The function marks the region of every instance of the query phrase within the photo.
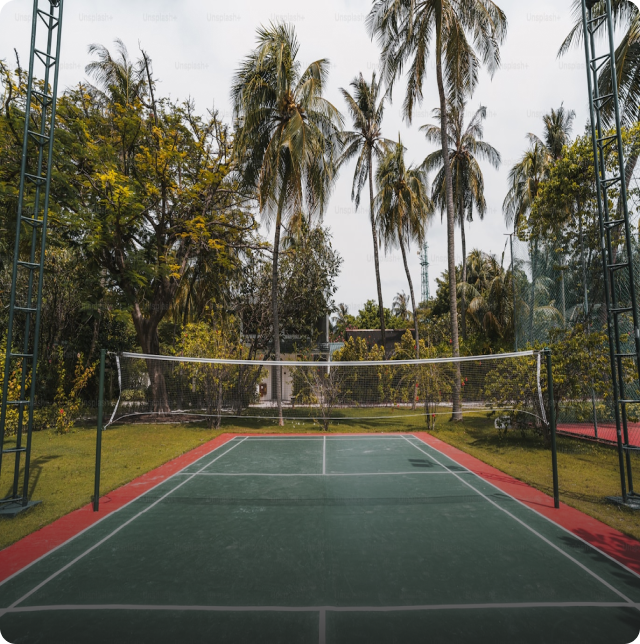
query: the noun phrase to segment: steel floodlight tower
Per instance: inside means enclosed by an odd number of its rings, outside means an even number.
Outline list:
[[[583,23],[597,192],[599,223],[609,337],[614,410],[615,415],[622,495],[609,500],[640,510],[640,496],[634,492],[631,452],[640,450],[630,444],[628,428],[628,407],[640,405],[640,328],[635,286],[632,240],[629,218],[627,184],[618,90],[611,0],[582,0]],[[600,95],[599,72],[608,63],[611,67],[612,91],[605,95]],[[603,111],[613,109],[616,127],[609,131],[604,130]],[[611,190],[619,192],[619,207],[617,212],[610,212]],[[606,53],[598,55],[596,48],[596,35],[601,35],[606,42]],[[615,252],[619,245],[623,247],[624,252]]]
[[[0,515],[15,515],[38,503],[29,500],[30,461],[36,392],[38,352],[47,227],[52,167],[63,6],[63,0],[34,0],[21,172],[15,238],[15,242],[0,415],[0,473],[8,460],[13,461],[13,480],[10,495],[0,500]],[[9,422],[16,431],[15,445],[5,450],[5,432]],[[20,482],[20,468],[24,468],[22,486]]]
[[[429,302],[430,296],[429,271],[428,243],[425,241],[421,254],[421,270],[422,268],[421,277],[421,299],[423,303]]]

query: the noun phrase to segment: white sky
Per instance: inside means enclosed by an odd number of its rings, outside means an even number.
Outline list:
[[[378,51],[367,35],[364,22],[372,0],[326,0],[302,3],[298,0],[236,0],[232,2],[196,0],[84,0],[65,0],[61,77],[61,90],[84,78],[84,66],[90,61],[86,46],[95,42],[109,46],[119,36],[136,57],[139,43],[153,58],[155,76],[160,80],[160,92],[175,98],[193,97],[200,111],[215,105],[226,120],[230,119],[229,87],[238,62],[254,47],[256,27],[275,19],[287,20],[295,25],[301,45],[300,59],[304,64],[323,57],[332,61],[328,97],[343,113],[346,107],[339,93],[361,70],[367,78],[378,65]],[[570,0],[498,0],[509,22],[508,38],[502,50],[502,68],[493,79],[484,76],[469,106],[475,110],[482,103],[489,109],[484,138],[500,151],[504,162],[500,170],[484,167],[488,212],[483,222],[475,221],[467,231],[468,250],[475,248],[501,255],[506,241],[501,206],[506,192],[508,170],[526,149],[526,132],[542,133],[541,116],[562,103],[577,112],[574,134],[584,130],[588,109],[584,52],[580,47],[559,60],[555,53],[571,27]],[[354,314],[366,300],[377,298],[366,194],[357,214],[350,199],[353,166],[341,175],[324,220],[333,232],[335,246],[345,260],[336,301],[347,303]],[[412,127],[401,121],[402,87],[397,88],[384,122],[384,134],[392,139],[401,134],[410,161],[419,164],[434,147],[427,145],[418,127],[433,120],[430,112],[438,103],[433,68],[426,83],[424,105],[417,110]],[[0,1],[0,58],[12,61],[15,47],[26,65],[30,33],[32,0]],[[390,306],[397,291],[408,290],[400,254],[398,250],[384,257],[381,267],[385,305]],[[429,231],[431,290],[435,293],[435,279],[446,267],[446,230],[438,215]],[[418,298],[421,274],[417,248],[411,250],[411,270]],[[461,258],[457,234],[457,257]]]

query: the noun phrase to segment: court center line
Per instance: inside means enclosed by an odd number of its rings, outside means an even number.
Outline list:
[[[509,516],[532,533],[538,537],[558,552],[573,562],[579,567],[623,599],[629,604],[640,611],[640,604],[636,604],[627,596],[587,567],[537,531],[503,507],[466,481],[456,473],[452,472],[465,486],[469,487],[495,507]],[[409,444],[434,460],[435,462],[444,467],[437,458],[422,449],[413,443],[408,439],[406,439]],[[446,458],[451,458],[429,445],[428,446]],[[454,462],[454,459],[449,459]]]
[[[218,606],[160,605],[133,605],[123,604],[26,606],[6,609],[0,609],[0,617],[6,614],[24,614],[46,612],[104,611],[145,611],[180,612],[275,613],[333,612],[338,613],[371,613],[483,610],[554,609],[581,608],[634,608],[640,610],[640,603],[614,602],[523,602],[515,603],[438,604],[382,606]]]
[[[70,568],[76,563],[103,544],[130,524],[136,519],[146,513],[162,501],[194,478],[197,473],[181,482],[171,490],[165,494],[121,525],[105,537],[40,583],[27,593],[10,605],[9,609],[14,608],[24,601],[62,573]],[[202,471],[243,443],[246,438],[238,442],[232,447],[209,463],[203,466]],[[0,611],[1,616],[3,611]]]
[[[617,565],[636,578],[640,580],[640,574],[629,568],[624,564],[581,537],[577,535],[567,528],[557,523],[550,518],[536,510],[507,492],[501,490],[498,486],[483,478],[478,474],[467,468],[466,471],[472,474],[481,481],[489,485],[501,493],[507,496],[527,510],[535,514],[549,523],[587,546]],[[457,461],[434,447],[423,441],[413,434],[411,437],[416,440],[421,444],[431,448],[460,467],[464,467]]]
[[[322,474],[326,476],[326,437],[325,435],[323,442],[323,459]]]
[[[237,436],[219,446],[195,460],[159,483],[150,488],[142,494],[127,502],[117,509],[104,516],[91,525],[85,528],[54,548],[50,550],[13,574],[0,582],[0,587],[10,581],[55,552],[64,547],[73,541],[128,507],[159,487],[170,481],[175,477],[184,473],[184,470],[198,463],[204,459],[209,457],[223,448],[228,447],[235,441]]]
[[[326,610],[322,608],[319,612],[319,644],[326,644]]]
[[[326,476],[327,470],[327,437],[325,436],[323,441],[322,442],[322,474]]]
[[[245,440],[262,440],[266,441],[273,440],[320,440],[321,437],[303,437],[289,438],[246,436],[237,436],[219,446],[214,449],[152,487],[141,495],[124,504],[120,507],[99,519],[94,523],[75,534],[64,542],[55,547],[0,582],[0,587],[7,583],[46,558],[101,524],[154,490],[170,481],[175,477],[185,474],[184,470],[189,468],[222,449],[228,447],[239,438],[241,442]],[[362,440],[370,440],[369,436],[339,437],[335,436],[328,439],[353,441]],[[383,434],[370,437],[377,440],[388,439],[402,440],[405,436]]]

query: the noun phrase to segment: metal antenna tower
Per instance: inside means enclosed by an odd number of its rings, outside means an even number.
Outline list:
[[[609,337],[614,408],[616,423],[622,496],[610,499],[615,502],[640,509],[640,495],[635,494],[632,471],[631,452],[640,450],[629,443],[627,407],[640,404],[640,330],[634,278],[631,229],[629,221],[628,198],[617,80],[611,0],[582,0],[582,8],[591,120],[598,203],[599,221]],[[599,71],[608,63],[611,67],[612,90],[609,94],[601,95],[598,80]],[[615,129],[608,132],[604,126],[604,111],[613,109],[615,117]],[[596,34],[602,35],[607,45],[607,51],[599,56],[596,49]],[[617,212],[610,212],[611,191],[619,192],[619,207]],[[616,170],[610,171],[612,160]],[[628,382],[631,375],[634,382]]]
[[[0,417],[0,474],[4,462],[13,460],[14,468],[12,490],[8,497],[0,500],[0,515],[14,515],[38,503],[29,501],[30,456],[36,392],[38,352],[47,227],[54,140],[63,0],[34,0],[23,145],[10,300]],[[15,446],[5,449],[5,435],[9,423],[17,431]],[[23,484],[20,488],[21,458],[24,454]]]
[[[421,300],[423,303],[428,302],[430,298],[429,275],[428,243],[425,241],[421,254],[422,280],[422,291]]]

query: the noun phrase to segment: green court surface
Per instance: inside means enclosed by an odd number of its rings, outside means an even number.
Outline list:
[[[0,585],[0,631],[13,644],[68,644],[205,642],[215,644],[383,644],[452,643],[628,644],[640,632],[640,577],[411,435],[348,437],[236,437],[87,530]]]

